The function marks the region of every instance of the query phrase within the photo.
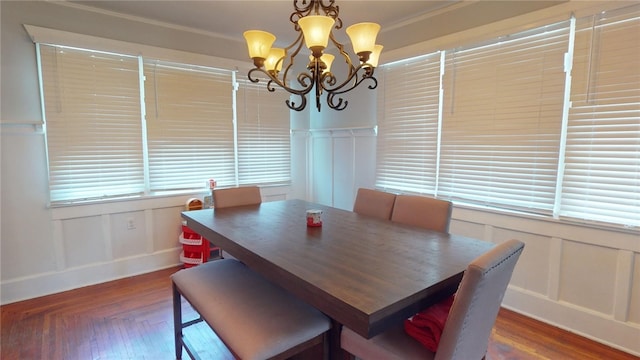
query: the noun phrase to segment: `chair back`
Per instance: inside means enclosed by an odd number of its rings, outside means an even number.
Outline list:
[[[395,194],[366,188],[359,188],[356,197],[353,209],[353,211],[359,214],[375,217],[381,219],[389,220],[390,219],[396,196]]]
[[[452,208],[452,202],[423,196],[409,195],[397,195],[394,204],[391,220],[396,222],[420,227],[441,232],[448,233],[451,218]]]
[[[218,189],[213,189],[213,196],[214,208],[222,208],[247,205],[253,205],[260,204],[262,201],[260,189],[256,186],[245,186],[247,187],[242,187]]]
[[[434,360],[458,360],[481,359],[486,355],[489,339],[506,290],[515,266],[524,247],[522,242],[515,240],[510,240],[495,247],[485,254],[472,261],[465,272],[445,325]]]

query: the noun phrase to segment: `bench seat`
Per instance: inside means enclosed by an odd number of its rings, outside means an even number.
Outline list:
[[[251,270],[245,265],[234,259],[223,259],[202,264],[192,268],[181,270],[171,276],[173,285],[176,356],[180,360],[183,345],[192,358],[196,358],[182,333],[183,328],[191,325],[197,321],[182,322],[180,295],[185,298],[200,315],[202,319],[208,324],[221,340],[238,359],[249,360],[284,359],[313,346],[324,342],[326,333],[331,325],[329,319],[322,313]]]

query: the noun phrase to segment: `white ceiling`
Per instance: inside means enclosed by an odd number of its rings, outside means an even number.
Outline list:
[[[510,0],[506,1],[480,0],[446,0],[442,1],[426,0],[415,1],[392,0],[375,0],[371,1],[351,0],[336,0],[345,27],[358,22],[369,21],[380,23],[382,28],[377,41],[385,46],[385,51],[391,50],[470,28],[557,4],[566,0],[549,1],[541,0]],[[124,1],[86,0],[84,1],[68,1],[74,4],[107,11],[114,15],[172,25],[225,38],[244,42],[242,34],[245,30],[256,29],[268,31],[276,35],[278,46],[287,46],[295,37],[293,26],[288,20],[293,10],[292,0],[255,0],[251,1],[237,0],[233,1],[211,0],[206,1],[178,0],[132,0]],[[344,31],[340,31],[335,34],[339,41],[346,41]]]

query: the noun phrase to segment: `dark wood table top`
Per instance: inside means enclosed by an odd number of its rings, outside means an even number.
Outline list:
[[[189,211],[182,214],[189,227],[272,281],[319,309],[337,322],[368,338],[375,335],[456,291],[464,270],[471,261],[491,248],[493,244],[467,237],[445,234],[360,215],[353,212],[298,200],[287,200],[230,208]],[[315,228],[306,226],[306,209],[322,209],[323,226]]]

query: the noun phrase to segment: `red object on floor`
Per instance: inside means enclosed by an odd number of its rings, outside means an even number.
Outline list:
[[[208,261],[209,260],[210,250],[209,241],[198,234],[183,224],[182,229],[183,231],[179,238],[179,242],[182,244],[183,250],[180,255],[180,259],[186,269]]]
[[[435,304],[413,316],[412,318],[405,320],[404,327],[407,334],[414,338],[431,351],[435,353],[437,349],[449,312],[454,300],[454,295],[436,304]]]

